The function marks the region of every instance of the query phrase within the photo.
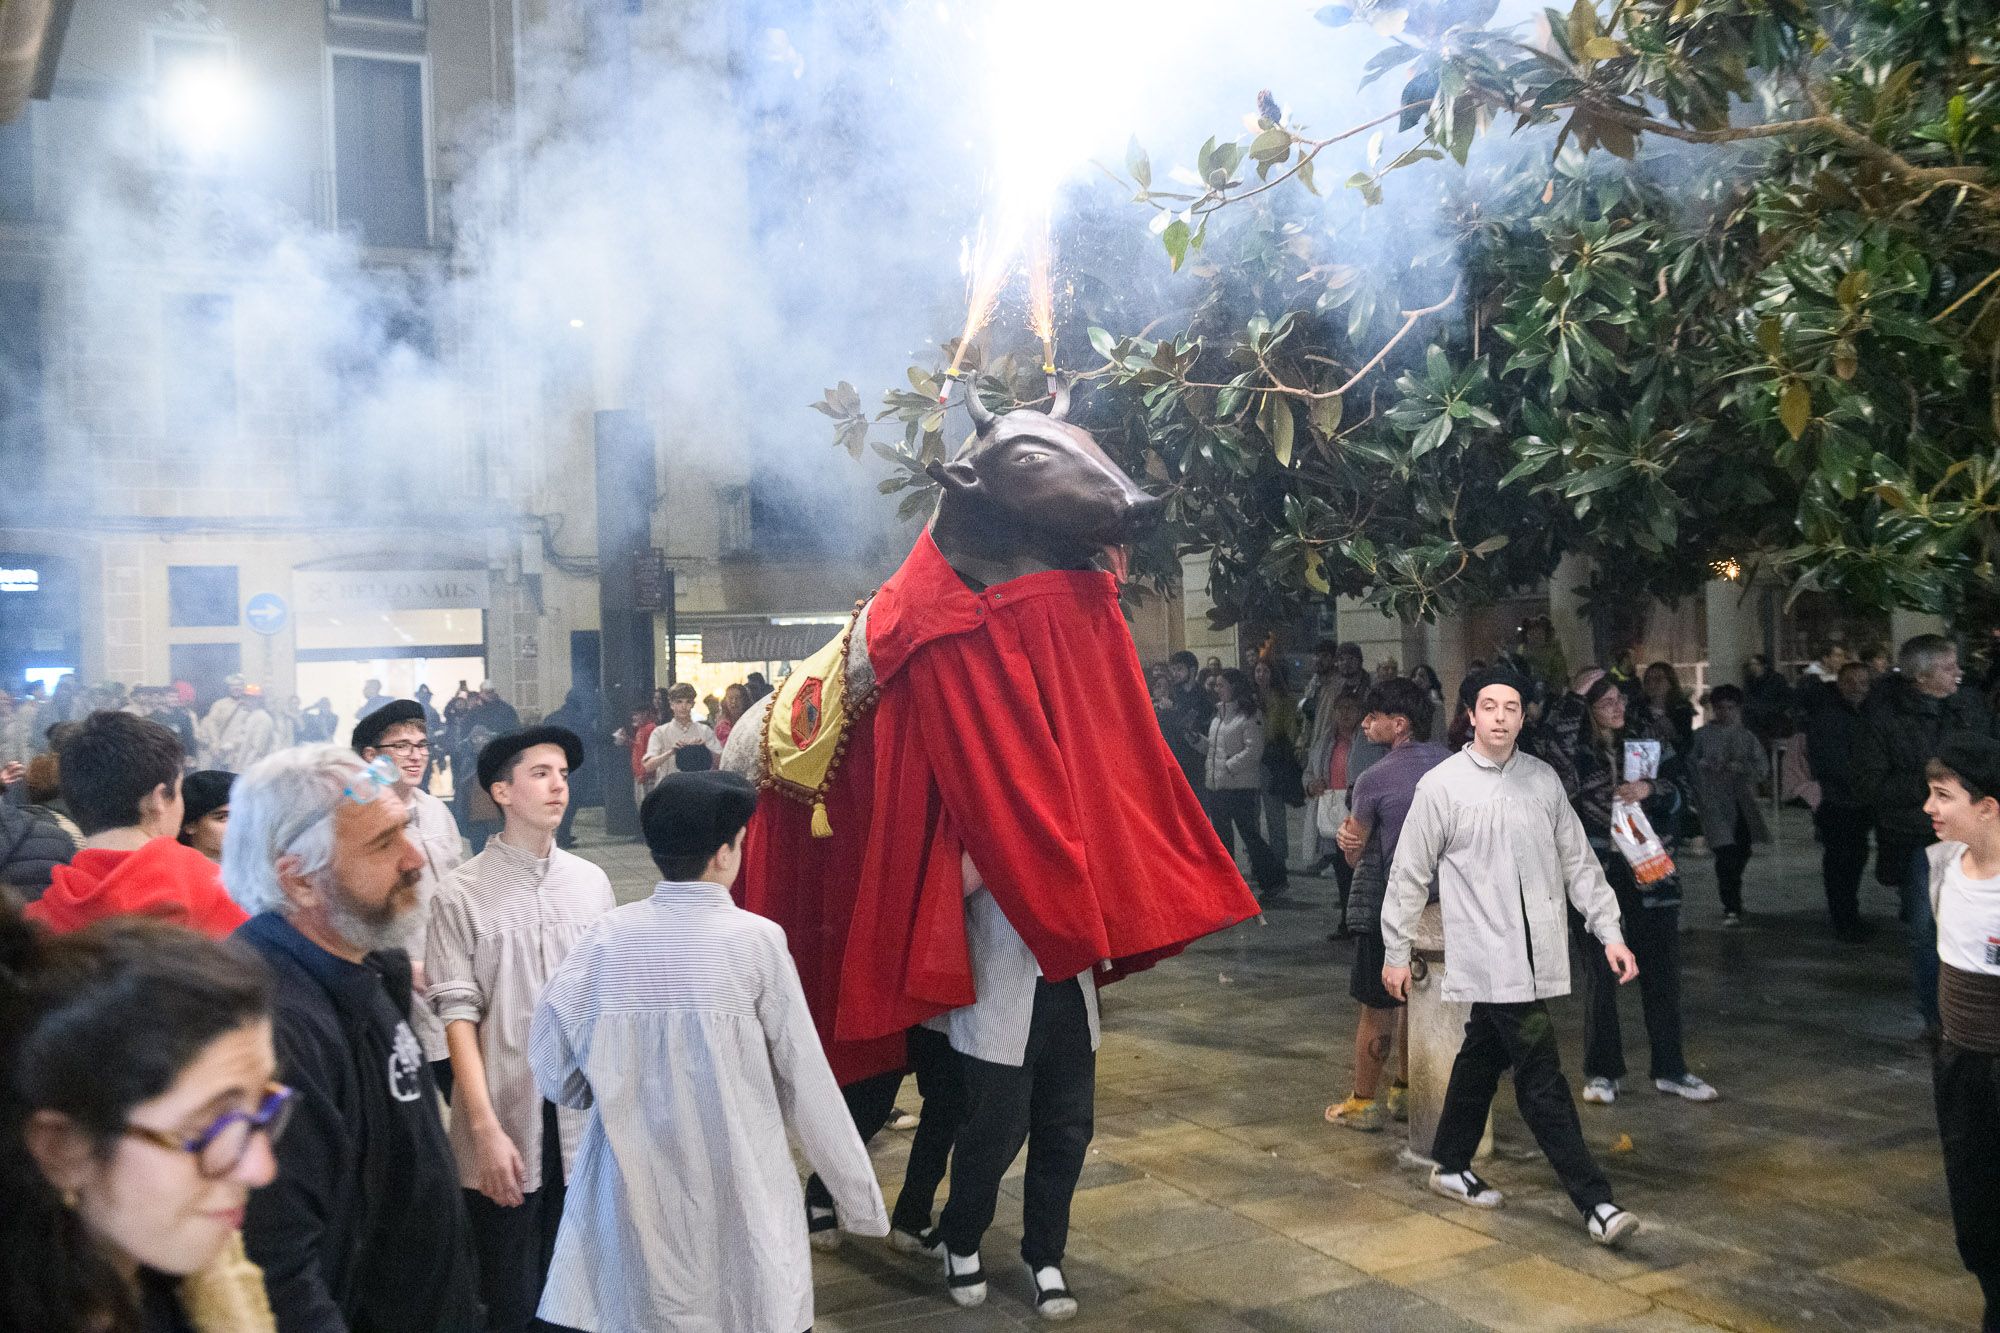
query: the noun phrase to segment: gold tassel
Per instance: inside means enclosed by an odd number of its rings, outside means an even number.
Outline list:
[[[811,828],[812,835],[816,838],[828,838],[832,836],[833,831],[823,798],[814,801]]]

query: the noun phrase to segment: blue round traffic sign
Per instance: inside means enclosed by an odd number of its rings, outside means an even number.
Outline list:
[[[285,601],[274,593],[261,593],[252,597],[246,605],[245,620],[253,631],[266,635],[277,634],[287,622],[288,612]]]

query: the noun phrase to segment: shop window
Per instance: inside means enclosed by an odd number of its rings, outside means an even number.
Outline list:
[[[236,327],[233,297],[221,293],[177,293],[164,297],[162,309],[162,385],[163,425],[168,436],[184,437],[234,434],[237,410]]]
[[[168,570],[170,625],[177,628],[232,627],[239,624],[238,571],[236,566],[170,566]]]

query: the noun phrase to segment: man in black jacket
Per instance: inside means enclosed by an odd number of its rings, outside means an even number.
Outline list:
[[[1158,720],[1167,743],[1197,796],[1206,798],[1204,753],[1193,737],[1206,737],[1215,709],[1214,701],[1203,688],[1198,678],[1199,664],[1193,653],[1184,650],[1173,653],[1168,661],[1169,685],[1166,707],[1158,709]]]
[[[260,1267],[282,1333],[478,1333],[484,1326],[464,1204],[439,1114],[436,1087],[407,1019],[412,1001],[409,958],[392,946],[399,918],[414,907],[424,857],[406,836],[407,813],[390,769],[372,770],[346,747],[316,744],[278,752],[237,778],[224,847],[223,879],[239,904],[255,915],[234,936],[265,959],[275,980],[274,1038],[282,1079],[299,1093],[289,1130],[277,1145],[278,1179],[252,1196],[243,1230],[249,1255]]]
[[[1960,690],[1961,672],[1956,646],[1943,636],[1926,634],[1909,639],[1899,650],[1896,675],[1880,682],[1867,700],[1853,752],[1853,795],[1872,809],[1877,835],[1878,879],[1899,885],[1903,918],[1908,930],[1915,1003],[1931,1034],[1938,1028],[1936,930],[1929,895],[1929,871],[1925,848],[1936,839],[1923,806],[1927,796],[1925,769],[1945,734],[1961,731],[1988,733],[1990,721],[1984,704],[1975,693]]]
[[[1871,674],[1865,662],[1851,661],[1839,668],[1834,687],[1817,686],[1807,724],[1807,759],[1811,772],[1822,793],[1814,813],[1815,828],[1822,847],[1823,884],[1834,933],[1843,942],[1861,942],[1871,933],[1859,912],[1859,886],[1868,860],[1871,810],[1858,794],[1855,783],[1855,749],[1866,724],[1861,707],[1870,692]]]

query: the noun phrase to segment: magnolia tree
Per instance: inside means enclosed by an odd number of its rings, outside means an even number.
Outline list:
[[[1597,571],[1585,595],[1602,608],[1691,592],[1723,561],[1766,562],[1791,583],[1879,606],[1954,611],[1992,575],[2000,500],[2000,5],[1972,3],[1810,3],[1806,0],[1624,0],[1607,10],[1584,0],[1531,24],[1495,25],[1495,0],[1324,7],[1327,40],[1379,40],[1365,77],[1398,89],[1382,118],[1324,133],[1289,121],[1277,98],[1264,93],[1238,135],[1208,140],[1184,170],[1161,174],[1136,142],[1115,177],[1123,192],[1078,192],[1059,227],[1069,286],[1063,342],[1095,349],[1077,417],[1169,502],[1170,527],[1139,564],[1161,581],[1177,576],[1176,552],[1208,552],[1217,621],[1284,619],[1303,600],[1338,591],[1414,618],[1525,585],[1577,552]],[[928,501],[923,465],[947,451],[936,366],[921,366],[872,413],[846,383],[818,403],[856,456],[871,444],[897,468],[882,484],[914,513]],[[995,409],[1042,396],[1039,353],[997,333],[975,385]]]

